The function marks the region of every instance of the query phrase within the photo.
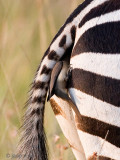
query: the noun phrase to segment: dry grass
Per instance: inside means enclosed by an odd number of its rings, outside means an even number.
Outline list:
[[[23,114],[23,110],[22,109],[27,98],[27,92],[29,89],[29,85],[34,76],[37,67],[44,52],[47,48],[49,44],[53,37],[65,20],[71,11],[79,4],[80,0],[0,0],[0,160],[10,159],[9,155],[6,157],[9,153],[11,157],[15,152],[16,146],[18,142],[18,130],[20,126],[21,122],[21,118]],[[72,154],[70,149],[67,149],[67,143],[56,121],[50,106],[47,103],[46,107],[45,120],[45,126],[47,134],[49,144],[50,148],[50,160],[72,160],[75,158]],[[55,135],[59,135],[60,139],[56,141]]]

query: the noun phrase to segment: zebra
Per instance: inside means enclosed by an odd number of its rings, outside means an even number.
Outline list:
[[[18,151],[20,156],[19,159],[26,160],[48,160],[48,153],[46,141],[46,136],[44,130],[44,114],[45,102],[48,90],[49,90],[48,97],[57,119],[70,145],[77,160],[110,160],[108,159],[116,160],[120,160],[120,84],[120,0],[86,0],[78,6],[68,18],[64,24],[60,29],[50,44],[43,57],[36,73],[34,81],[33,81],[29,99],[27,105],[27,109],[24,117],[22,136]],[[70,62],[64,72],[64,64],[69,63],[63,58],[66,54]],[[61,91],[61,87],[63,87],[63,93],[66,95],[62,97],[60,92],[56,92],[56,88]],[[59,78],[63,70],[63,76],[61,80]],[[64,83],[60,86],[60,82],[63,82]],[[51,75],[54,75],[53,81]],[[67,88],[64,87],[66,84]]]

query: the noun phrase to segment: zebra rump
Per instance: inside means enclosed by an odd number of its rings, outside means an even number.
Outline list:
[[[69,92],[72,98],[76,102],[76,106],[79,108],[81,115],[81,119],[75,118],[77,126],[78,133],[84,148],[86,159],[94,159],[97,155],[93,153],[92,147],[86,145],[88,141],[94,139],[94,145],[96,145],[95,140],[101,138],[101,144],[104,138],[106,141],[106,147],[111,146],[110,150],[105,152],[99,152],[99,159],[112,159],[119,160],[120,154],[120,121],[118,121],[120,112],[119,108],[120,104],[120,71],[118,66],[120,58],[120,0],[86,0],[80,5],[79,5],[66,21],[54,38],[44,55],[39,66],[34,80],[32,86],[29,98],[22,128],[21,139],[20,144],[18,148],[18,159],[25,160],[48,160],[48,155],[45,132],[44,131],[44,112],[46,96],[47,94],[50,81],[51,72],[58,61],[67,53],[70,58],[70,63],[72,66],[72,75],[71,80],[68,85],[69,85]],[[100,109],[100,117],[97,117],[97,114],[92,115],[92,108],[88,112],[87,107],[82,107],[77,101],[77,97],[82,97],[87,101],[83,101],[89,109],[89,102],[93,103],[94,96],[97,104]],[[109,118],[112,114],[105,116],[101,113],[106,109],[101,105],[104,102],[105,107],[108,103],[112,109],[112,110],[116,117]],[[115,154],[109,153],[115,148],[116,150]],[[108,136],[105,138],[107,131],[109,131]],[[90,135],[95,136],[91,138]],[[99,126],[103,126],[100,129]],[[112,112],[108,109],[110,113]]]

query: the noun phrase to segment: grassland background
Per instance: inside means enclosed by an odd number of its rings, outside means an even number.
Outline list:
[[[29,89],[29,85],[32,81],[36,70],[41,58],[55,34],[56,34],[58,30],[68,16],[77,6],[82,0],[0,0],[0,160],[9,160],[15,152],[17,144],[19,139],[18,130],[21,124],[22,116],[24,112],[23,107],[27,99],[27,93]],[[68,146],[67,142],[64,137],[61,131],[49,104],[47,104],[45,114],[45,127],[47,135],[49,147],[50,156],[49,160],[74,160],[74,157],[70,149],[65,150],[63,146]],[[55,144],[55,135],[58,135],[60,137],[59,141]],[[5,157],[9,154],[10,157]]]

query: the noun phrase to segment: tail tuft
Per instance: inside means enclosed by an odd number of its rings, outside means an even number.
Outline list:
[[[27,111],[26,109],[26,113],[24,116],[24,122],[22,128],[21,126],[22,132],[22,136],[19,147],[18,146],[18,151],[17,158],[20,160],[48,160],[48,153],[46,147],[47,149],[46,137],[43,124],[44,124],[44,104],[43,102],[39,103],[35,102],[34,104],[34,101],[30,100],[28,106]]]

